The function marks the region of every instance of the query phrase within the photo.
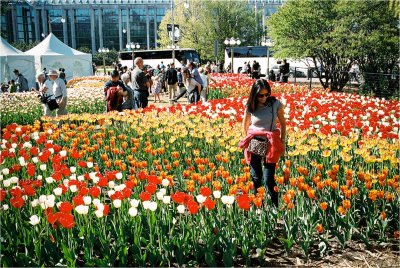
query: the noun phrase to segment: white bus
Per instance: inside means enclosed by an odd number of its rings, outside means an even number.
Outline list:
[[[268,47],[262,46],[240,46],[242,47],[225,48],[225,55],[224,68],[227,69],[229,65],[230,65],[232,61],[231,54],[233,48],[233,67],[234,73],[239,73],[243,67],[245,62],[248,63],[250,62],[250,68],[255,60],[260,63],[261,70],[261,74],[265,75],[267,72],[267,64],[269,61],[269,69],[271,70],[272,66],[277,65],[275,58],[273,58],[273,53],[270,49],[268,58]]]
[[[162,61],[165,66],[173,62],[172,49],[162,49],[158,50],[142,50],[134,51],[134,58],[139,57],[143,58],[145,66],[148,65],[152,68],[156,68],[159,63],[160,65]],[[188,48],[180,48],[175,50],[175,67],[181,67],[182,65],[181,63],[187,64],[189,62],[194,62],[199,63],[200,61],[199,53],[196,50]],[[133,66],[132,55],[132,51],[124,51],[119,53],[119,60],[122,66],[126,66],[129,68]]]
[[[279,71],[279,67],[282,59],[277,59],[273,57],[273,53],[270,49],[268,56],[268,47],[262,46],[242,46],[240,47],[233,47],[233,67],[234,73],[240,73],[243,67],[245,62],[248,63],[250,62],[250,67],[252,67],[253,61],[256,60],[260,64],[261,70],[261,77],[267,74],[267,66],[269,62],[269,70],[273,70],[276,75],[277,75]],[[312,66],[312,61],[309,59],[300,60],[296,61],[294,60],[288,59],[290,66],[290,72],[289,77],[306,77],[307,69],[310,66]],[[231,48],[225,48],[225,60],[224,65],[225,71],[232,62],[231,53]]]

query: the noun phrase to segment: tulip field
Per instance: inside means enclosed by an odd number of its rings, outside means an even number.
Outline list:
[[[265,254],[279,243],[288,255],[296,248],[306,260],[312,255],[323,258],[335,244],[344,249],[352,242],[364,243],[367,247],[400,239],[399,207],[400,203],[399,171],[400,163],[400,108],[398,100],[387,100],[353,94],[328,92],[290,84],[272,84],[273,94],[283,103],[288,128],[285,154],[277,165],[276,177],[279,206],[276,210],[270,201],[267,188],[261,188],[255,194],[248,165],[238,144],[242,136],[241,126],[246,98],[254,80],[240,76],[217,75],[210,91],[211,100],[205,103],[159,107],[152,106],[138,111],[103,113],[105,105],[100,80],[78,79],[69,87],[69,115],[61,118],[40,117],[42,108],[34,93],[2,94],[0,111],[2,121],[0,167],[1,235],[1,266],[214,266],[266,266]]]

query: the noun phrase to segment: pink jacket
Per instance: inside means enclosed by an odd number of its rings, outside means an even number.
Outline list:
[[[277,129],[271,132],[272,131],[266,131],[254,130],[249,128],[248,134],[244,139],[239,142],[239,147],[244,149],[245,158],[248,165],[251,159],[251,153],[246,150],[252,138],[256,136],[268,138],[269,142],[266,153],[265,160],[266,163],[278,163],[280,156],[285,152],[285,148],[280,138],[280,131],[281,130]]]

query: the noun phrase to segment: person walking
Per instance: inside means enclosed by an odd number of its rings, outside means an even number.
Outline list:
[[[134,61],[135,68],[132,72],[131,76],[132,88],[134,91],[134,96],[135,110],[141,108],[146,108],[148,105],[148,101],[149,91],[150,84],[143,70],[144,65],[144,61],[141,57],[137,57]]]
[[[280,81],[282,82],[287,83],[288,81],[290,69],[290,66],[286,59],[284,59],[282,65],[280,67],[280,76],[281,74]]]
[[[165,78],[167,85],[167,89],[169,93],[169,100],[171,101],[176,95],[178,78],[174,63],[170,63],[170,68],[166,71]]]
[[[49,75],[50,81],[52,81],[53,86],[52,87],[55,97],[56,100],[59,107],[56,112],[57,117],[58,116],[63,115],[67,115],[68,113],[66,106],[67,108],[67,99],[68,101],[67,95],[67,91],[66,86],[63,80],[58,77],[59,73],[55,70],[51,70],[48,75]]]
[[[16,78],[15,83],[17,87],[16,93],[17,92],[24,92],[29,91],[29,88],[27,79],[20,73],[18,69],[14,69],[13,73],[15,74]]]
[[[283,107],[282,103],[275,97],[271,96],[271,88],[267,81],[263,79],[257,79],[252,86],[250,94],[245,107],[244,119],[242,125],[245,138],[240,141],[239,146],[245,149],[245,157],[248,164],[250,164],[250,171],[254,186],[255,193],[257,193],[257,189],[266,183],[273,204],[278,208],[278,195],[274,188],[276,184],[274,177],[277,162],[285,150],[286,124]],[[280,124],[280,130],[276,128],[277,118]]]

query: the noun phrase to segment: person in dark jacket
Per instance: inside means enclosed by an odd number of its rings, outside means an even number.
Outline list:
[[[167,89],[169,93],[169,99],[172,100],[172,98],[175,98],[176,94],[178,78],[176,69],[175,68],[174,63],[170,63],[170,68],[166,71],[165,78],[167,85]]]
[[[17,91],[15,92],[24,92],[29,91],[28,81],[27,80],[19,71],[19,70],[16,69],[13,71],[16,77],[15,83],[17,86]]]

